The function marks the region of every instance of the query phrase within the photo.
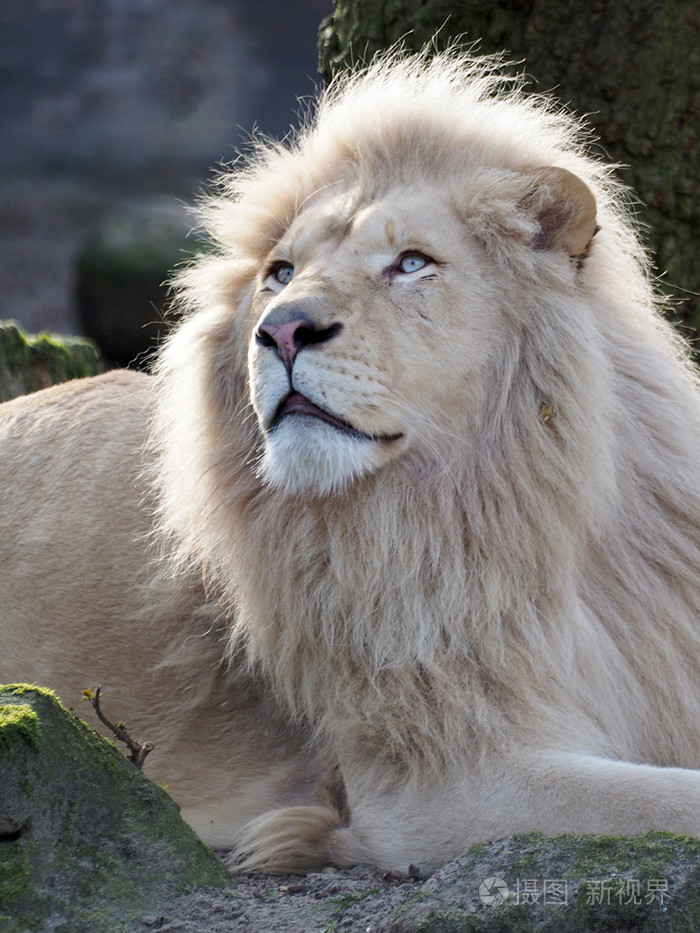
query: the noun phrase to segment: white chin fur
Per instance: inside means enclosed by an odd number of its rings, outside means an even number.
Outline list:
[[[313,417],[296,416],[285,418],[265,439],[264,454],[257,473],[264,482],[287,493],[299,493],[323,496],[340,491],[353,481],[376,468],[380,460],[376,442],[347,435]]]

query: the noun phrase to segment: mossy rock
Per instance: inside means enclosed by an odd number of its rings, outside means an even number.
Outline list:
[[[95,345],[89,340],[71,337],[63,337],[42,333],[32,336],[26,334],[13,322],[0,322],[0,402],[72,379],[91,376],[103,371],[105,366]]]
[[[600,837],[571,835],[552,838],[532,834],[477,846],[433,875],[412,898],[397,911],[389,928],[390,933],[549,933],[623,933],[675,933],[700,929],[700,840],[654,832],[644,837]]]
[[[46,930],[76,933],[124,933],[144,929],[142,916],[157,909],[165,898],[201,887],[222,885],[229,877],[222,864],[181,819],[178,808],[168,795],[144,776],[113,744],[92,730],[71,711],[64,708],[50,690],[26,685],[0,686],[0,929],[4,933],[42,933]]]

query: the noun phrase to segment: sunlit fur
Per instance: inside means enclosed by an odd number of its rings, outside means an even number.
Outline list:
[[[286,494],[302,493],[316,497],[342,491],[348,482],[353,482],[361,477],[371,468],[372,462],[371,454],[372,442],[344,437],[334,430],[318,422],[293,427],[287,421],[280,424],[271,438],[267,440],[259,472],[263,484],[272,484]],[[369,456],[364,453],[367,447]]]
[[[607,167],[581,152],[577,123],[491,74],[490,63],[449,57],[384,64],[330,90],[308,127],[286,146],[260,145],[248,166],[222,175],[216,196],[204,205],[204,217],[222,247],[222,257],[207,258],[181,277],[182,298],[193,313],[162,355],[157,429],[162,440],[162,519],[180,542],[182,554],[202,560],[237,607],[233,638],[244,637],[251,657],[267,668],[288,703],[334,735],[373,733],[385,747],[440,768],[444,759],[477,749],[519,708],[517,728],[635,760],[698,764],[700,700],[694,666],[682,659],[697,658],[700,609],[700,411],[695,381],[670,330],[658,317],[639,248]],[[501,315],[480,410],[468,430],[454,422],[417,461],[408,456],[331,500],[306,503],[260,486],[254,473],[262,441],[249,411],[244,360],[249,338],[251,281],[268,252],[310,196],[326,186],[347,186],[360,200],[401,185],[411,198],[435,178],[449,188],[484,250],[485,271]],[[597,197],[599,232],[573,290],[553,257],[530,249],[533,218],[518,208],[520,171],[555,163],[583,178]],[[556,408],[556,433],[542,422],[543,402]]]
[[[177,276],[176,297],[185,320],[169,339],[157,366],[148,468],[156,477],[157,535],[170,575],[200,573],[228,631],[229,656],[253,672],[326,760],[339,766],[348,802],[289,809],[281,798],[237,837],[239,865],[273,871],[362,862],[406,870],[410,862],[432,868],[473,842],[517,831],[642,832],[653,828],[700,834],[700,770],[700,749],[700,406],[696,379],[679,341],[658,312],[644,257],[611,169],[585,153],[578,122],[499,76],[495,63],[450,53],[433,58],[392,56],[329,89],[299,134],[282,144],[261,142],[246,163],[225,170],[200,211],[218,247]],[[294,222],[304,228],[314,206],[338,192],[351,213],[398,199],[397,216],[414,206],[434,241],[445,235],[432,219],[438,202],[458,220],[465,260],[440,268],[427,321],[380,295],[367,276],[352,289],[325,278],[324,289],[339,288],[334,313],[355,323],[307,358],[308,371],[334,374],[328,353],[356,355],[360,337],[370,356],[380,333],[387,349],[363,378],[382,381],[376,416],[380,431],[404,430],[404,445],[345,483],[325,481],[342,473],[344,459],[304,477],[291,423],[272,482],[265,482],[265,438],[251,406],[248,357],[256,316],[251,307],[269,256]],[[542,241],[555,193],[532,180],[548,165],[569,170],[596,196],[598,229],[584,255],[572,257]],[[240,746],[230,764],[241,770],[250,746]],[[262,347],[251,359],[267,366],[274,351]],[[346,392],[347,411],[361,411],[355,396]]]

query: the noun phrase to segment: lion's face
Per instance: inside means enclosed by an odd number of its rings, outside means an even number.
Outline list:
[[[325,495],[417,448],[443,448],[438,436],[464,432],[471,400],[474,404],[494,322],[494,302],[488,298],[492,288],[481,275],[478,249],[443,189],[414,191],[403,188],[358,205],[342,194],[320,194],[308,203],[270,253],[260,272],[253,306],[254,325],[248,352],[252,400],[265,440],[261,476],[279,489]]]

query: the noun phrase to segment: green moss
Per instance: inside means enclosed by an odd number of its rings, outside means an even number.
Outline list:
[[[82,722],[73,711],[63,708],[51,691],[20,684],[0,688],[0,709],[14,730],[6,755],[0,755],[0,781],[5,838],[0,844],[0,880],[6,882],[0,900],[0,914],[30,918],[24,925],[7,928],[13,932],[42,929],[41,916],[64,916],[70,933],[117,933],[141,928],[137,917],[145,910],[155,909],[161,898],[205,886],[219,885],[229,880],[225,868],[182,820],[172,799],[134,767],[116,747]],[[40,747],[17,739],[17,723],[38,723],[43,739]],[[49,889],[44,882],[47,876],[55,880]]]
[[[123,756],[114,743],[91,728],[71,709],[63,706],[53,690],[33,684],[19,683],[20,684],[0,685],[0,693],[18,697],[31,696],[44,698],[59,708],[67,721],[80,737],[81,740],[99,765],[109,772],[120,771],[123,766]]]
[[[47,697],[58,702],[57,694],[51,689],[34,684],[22,683],[0,685],[0,693],[14,696],[37,695]]]
[[[0,344],[5,362],[10,366],[18,369],[30,364],[36,360],[41,360],[49,367],[64,368],[71,378],[89,374],[88,360],[95,360],[96,352],[92,344],[82,339],[58,336],[43,331],[36,335],[29,335],[12,322],[4,322],[0,330]]]
[[[655,877],[676,859],[681,847],[687,859],[700,861],[700,840],[661,832],[657,832],[640,837],[570,835],[548,838],[540,834],[530,834],[517,837],[517,847],[512,864],[513,875],[520,877],[531,877],[549,870],[553,861],[566,866],[567,878],[573,881],[601,876],[601,872],[606,869],[619,872],[621,866],[630,866],[642,877]]]
[[[678,933],[700,929],[700,840],[666,833],[654,833],[641,837],[602,837],[571,835],[550,838],[536,833],[479,845],[431,878],[424,888],[395,911],[390,928],[393,933],[545,933],[578,933],[583,930],[611,933],[633,930],[645,933]],[[482,902],[480,884],[492,877],[502,878],[511,893],[506,903],[498,906]],[[565,883],[561,900],[544,899],[544,881],[560,879]],[[537,892],[534,898],[522,899],[527,890]]]
[[[9,705],[0,705],[0,752],[8,750],[13,742],[19,737],[29,743],[30,746],[39,747],[42,739],[41,726],[39,718],[32,708],[25,704],[13,704]]]
[[[80,338],[55,336],[44,332],[34,336],[26,334],[14,322],[0,323],[0,402],[62,382],[94,375],[104,370],[104,365],[96,348],[90,341]]]
[[[31,866],[29,857],[25,851],[21,851],[15,858],[0,862],[0,906],[25,894],[29,885],[31,874]]]
[[[0,844],[0,930],[4,933],[27,933],[44,929],[44,923],[49,911],[47,899],[35,889],[35,879],[33,868],[35,853],[32,841],[26,836],[14,842],[5,841]]]

